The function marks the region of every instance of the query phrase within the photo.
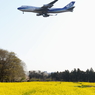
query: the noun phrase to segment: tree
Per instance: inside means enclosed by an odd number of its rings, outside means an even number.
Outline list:
[[[70,79],[70,75],[69,70],[65,70],[63,73],[63,80],[65,81],[69,81]]]
[[[6,50],[0,49],[0,81],[2,82],[7,81],[11,82],[9,81],[19,81],[23,78],[25,78],[25,74],[23,66],[24,66],[23,62],[18,58],[14,52],[9,52]]]
[[[91,82],[95,82],[95,73],[93,69],[91,68],[90,67],[89,74],[89,81]]]
[[[48,76],[48,73],[44,71],[45,72],[41,72],[40,70],[38,71],[29,71],[29,77],[30,81],[35,80],[41,80],[45,81]]]

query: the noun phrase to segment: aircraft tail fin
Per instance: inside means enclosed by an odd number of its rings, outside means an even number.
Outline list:
[[[73,9],[75,7],[73,6],[75,3],[75,1],[70,2],[68,5],[67,5],[63,8],[65,9]]]

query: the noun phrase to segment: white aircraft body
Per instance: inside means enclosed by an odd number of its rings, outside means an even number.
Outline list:
[[[51,15],[52,13],[55,14],[65,12],[73,12],[74,7],[75,9],[74,3],[75,5],[75,1],[70,2],[69,4],[62,8],[50,8],[54,5],[53,4],[57,2],[59,0],[55,0],[51,2],[51,3],[43,5],[42,7],[26,6],[22,6],[17,8],[19,10],[23,12],[23,13],[26,12],[31,12],[38,13],[35,15],[39,16],[43,15],[41,16],[46,17],[53,16]]]

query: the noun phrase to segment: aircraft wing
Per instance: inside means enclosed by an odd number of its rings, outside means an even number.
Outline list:
[[[46,4],[41,7],[43,9],[51,8],[53,5],[53,4],[57,2],[59,0],[55,0],[53,1],[48,4]]]

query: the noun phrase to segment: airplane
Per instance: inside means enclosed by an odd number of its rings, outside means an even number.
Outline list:
[[[64,12],[73,12],[74,7],[75,9],[74,3],[75,5],[75,1],[73,1],[66,5],[65,7],[61,8],[50,8],[54,6],[54,2],[55,3],[59,0],[55,0],[53,1],[48,4],[46,4],[41,7],[27,6],[23,6],[16,8],[19,10],[23,12],[23,13],[26,12],[32,12],[37,13],[36,16],[41,16],[46,17],[53,16],[50,14],[56,14]]]

